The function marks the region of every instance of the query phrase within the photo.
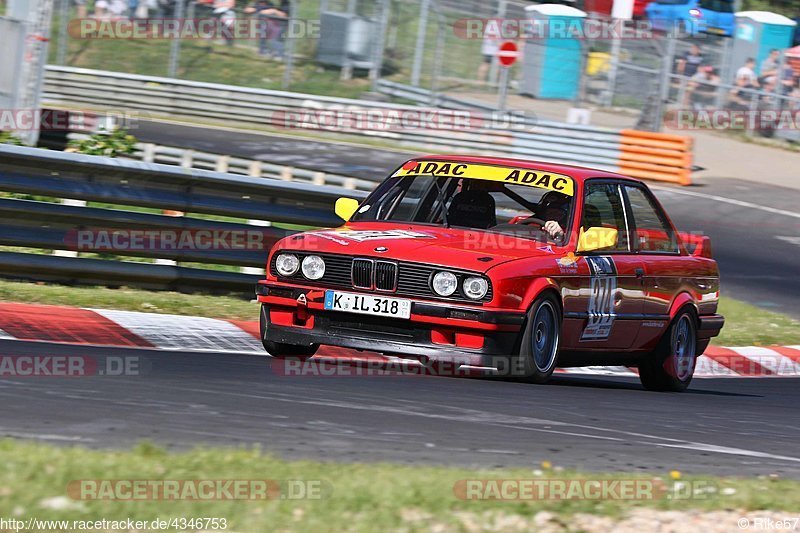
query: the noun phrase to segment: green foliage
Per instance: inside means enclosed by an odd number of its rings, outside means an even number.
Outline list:
[[[128,133],[124,128],[119,128],[109,132],[104,131],[92,135],[87,138],[69,142],[68,150],[84,154],[111,157],[116,157],[120,155],[127,155],[132,154],[135,150],[136,138]]]
[[[25,145],[19,137],[9,132],[0,131],[0,144],[9,144],[19,146],[23,146]]]

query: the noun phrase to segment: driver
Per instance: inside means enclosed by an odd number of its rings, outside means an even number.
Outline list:
[[[533,216],[545,221],[543,228],[552,240],[559,240],[564,237],[570,205],[570,197],[561,193],[554,191],[550,191],[544,195],[539,202]]]

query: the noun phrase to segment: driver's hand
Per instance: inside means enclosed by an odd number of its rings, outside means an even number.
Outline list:
[[[559,223],[553,220],[545,222],[544,228],[550,237],[555,240],[561,239],[564,235],[564,230],[559,224]]]

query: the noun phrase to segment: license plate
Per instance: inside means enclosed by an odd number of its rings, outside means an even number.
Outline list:
[[[410,318],[411,305],[411,301],[406,299],[368,295],[347,293],[329,290],[325,292],[324,309],[338,311],[383,316],[406,319]]]

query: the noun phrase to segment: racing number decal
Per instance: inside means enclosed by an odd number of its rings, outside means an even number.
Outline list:
[[[616,279],[617,271],[612,257],[604,256],[586,256],[591,276],[591,290],[588,308],[588,321],[580,340],[598,340],[607,339],[610,334],[615,317],[613,296],[616,289]]]

